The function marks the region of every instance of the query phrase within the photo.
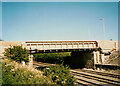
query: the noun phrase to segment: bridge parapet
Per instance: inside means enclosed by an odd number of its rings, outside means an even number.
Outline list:
[[[41,50],[45,50],[60,49],[88,49],[99,48],[99,47],[101,48],[103,52],[112,52],[114,50],[118,50],[118,42],[116,41],[0,41],[0,53],[2,53],[6,47],[7,48],[11,46],[20,45],[21,45],[25,48],[27,48],[29,50],[34,50],[36,49]]]
[[[98,43],[95,41],[29,41],[24,43],[27,43],[23,46],[27,46],[25,47],[29,50],[36,50],[34,49],[41,50],[50,50],[55,49],[53,50],[62,49],[90,49],[97,48],[98,47]]]

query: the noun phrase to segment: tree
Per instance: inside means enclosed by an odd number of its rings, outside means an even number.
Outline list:
[[[3,41],[1,38],[0,41]]]
[[[27,49],[24,48],[23,50],[22,46],[14,46],[6,49],[5,50],[4,55],[10,58],[19,62],[26,61],[24,62],[28,62],[29,61],[28,54],[29,56]]]

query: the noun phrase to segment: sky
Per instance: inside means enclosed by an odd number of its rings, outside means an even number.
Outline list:
[[[119,2],[120,0],[0,0],[3,2]]]
[[[118,40],[118,2],[3,2],[2,5],[2,39],[6,41],[19,41],[38,40],[104,40],[103,23],[100,19],[100,18],[104,18],[105,32],[105,40],[110,40],[110,39],[114,40]]]

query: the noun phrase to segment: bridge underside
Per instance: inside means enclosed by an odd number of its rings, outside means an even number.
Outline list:
[[[105,58],[106,58],[105,54],[107,53],[108,55],[116,50],[118,50],[118,42],[114,41],[31,41],[17,42],[13,42],[1,41],[0,44],[0,54],[4,54],[3,53],[5,49],[5,48],[9,48],[10,46],[14,46],[19,45],[20,47],[20,45],[24,48],[25,48],[29,51],[31,52],[29,53],[46,53],[63,52],[71,52],[71,57],[72,61],[71,64],[75,64],[78,65],[80,64],[85,66],[85,64],[87,64],[87,61],[91,60],[92,61],[93,61],[95,65],[96,64],[104,64]],[[91,59],[94,59],[94,61],[93,60]],[[88,64],[89,63],[91,62],[88,62]],[[101,52],[100,50],[101,48]]]
[[[47,50],[36,50],[38,49],[34,50],[30,50],[30,52],[31,54],[36,53],[48,53],[63,52],[71,52],[71,55],[70,62],[67,63],[70,63],[71,66],[75,68],[85,68],[83,67],[90,68],[94,68],[94,65],[97,63],[101,62],[100,59],[100,48],[85,48],[87,49],[83,48],[85,49],[59,49],[55,50],[57,49]]]
[[[73,67],[74,68],[86,68],[84,67],[89,68],[94,68],[94,56],[93,51],[72,51],[71,54],[71,64]]]
[[[101,49],[99,48],[86,48],[82,49],[57,49],[45,50],[36,50],[38,49],[30,50],[29,49],[30,53],[34,54],[32,53],[49,53],[62,52],[71,52],[75,51],[73,52],[82,51],[97,51]]]

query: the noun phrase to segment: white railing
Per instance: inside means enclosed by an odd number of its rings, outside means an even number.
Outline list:
[[[23,46],[25,47],[29,50],[36,50],[34,49],[41,50],[49,50],[56,49],[54,50],[61,49],[80,49],[91,48],[89,49],[93,48],[97,48],[97,42],[95,41],[40,41],[36,42],[34,41],[30,41],[32,42],[28,42],[24,43],[27,44]]]

